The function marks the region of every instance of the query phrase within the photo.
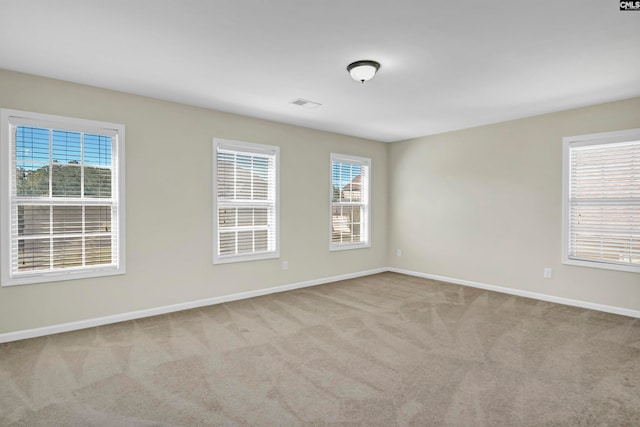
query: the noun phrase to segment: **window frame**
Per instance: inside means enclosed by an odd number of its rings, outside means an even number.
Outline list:
[[[329,240],[329,251],[336,251],[371,248],[371,159],[357,156],[334,153],[330,153],[329,172],[329,216],[328,220],[329,228],[328,232]],[[340,163],[357,164],[362,167],[366,167],[366,179],[361,181],[361,184],[366,187],[364,191],[360,190],[365,194],[366,199],[360,203],[361,207],[361,222],[364,222],[364,226],[365,236],[366,240],[355,243],[333,243],[333,213],[334,205],[333,196],[334,192],[333,181],[333,167],[334,163]],[[348,202],[352,204],[355,202]]]
[[[213,210],[212,214],[213,232],[213,264],[223,264],[280,258],[280,150],[278,146],[254,143],[221,138],[213,138],[213,175],[212,179],[213,189]],[[273,156],[275,165],[274,178],[274,200],[273,204],[275,212],[274,217],[274,232],[275,249],[272,251],[244,254],[224,255],[219,254],[220,236],[218,212],[218,172],[217,161],[219,148],[232,151],[243,152],[250,154]]]
[[[126,274],[125,173],[125,126],[121,124],[10,109],[0,109],[0,200],[2,204],[0,211],[0,234],[2,238],[0,250],[1,287],[91,278]],[[112,186],[112,203],[104,205],[116,207],[117,215],[111,218],[115,223],[116,232],[112,236],[112,241],[117,241],[116,254],[117,264],[62,268],[55,270],[41,270],[19,273],[11,270],[14,237],[12,233],[12,189],[15,173],[15,145],[11,132],[14,127],[21,125],[39,127],[64,131],[88,133],[104,135],[108,133],[112,138],[112,178],[115,182]]]
[[[637,266],[613,263],[613,262],[589,260],[572,258],[570,255],[571,225],[571,211],[572,207],[571,198],[571,148],[598,145],[605,146],[611,144],[627,142],[640,141],[640,128],[624,130],[565,137],[563,139],[562,197],[562,263],[568,265],[580,266],[601,269],[640,273],[640,265]]]

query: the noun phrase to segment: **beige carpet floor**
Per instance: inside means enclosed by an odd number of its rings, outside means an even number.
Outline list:
[[[390,273],[373,276],[85,330],[0,345],[0,426],[287,426],[546,426],[640,426],[640,320]]]

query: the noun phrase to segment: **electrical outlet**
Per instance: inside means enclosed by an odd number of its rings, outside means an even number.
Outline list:
[[[401,257],[402,256],[402,252],[401,249],[397,249],[397,257]]]
[[[552,269],[548,267],[545,267],[543,271],[543,276],[545,279],[549,279],[552,278]]]
[[[288,261],[283,261],[282,264],[282,270],[288,270]]]

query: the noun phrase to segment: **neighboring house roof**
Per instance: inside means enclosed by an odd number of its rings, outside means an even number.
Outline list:
[[[342,190],[345,191],[360,191],[362,187],[362,175],[358,175],[358,176],[354,178],[351,182],[345,185]]]

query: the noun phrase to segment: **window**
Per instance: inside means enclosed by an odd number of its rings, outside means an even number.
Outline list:
[[[279,163],[279,148],[275,146],[248,143],[214,138],[214,263],[226,263],[279,257],[278,237],[279,201],[278,167]]]
[[[124,125],[3,109],[1,113],[2,134],[0,140],[2,154],[0,179],[2,251],[2,286],[14,285],[121,274],[125,273],[124,240]]]
[[[634,272],[640,272],[640,129],[612,132],[564,138],[563,203],[564,230],[563,235],[563,262],[567,264]]]
[[[331,222],[330,250],[337,250],[370,247],[369,235],[370,225],[369,196],[370,192],[370,159],[331,153],[331,210],[330,214]]]

